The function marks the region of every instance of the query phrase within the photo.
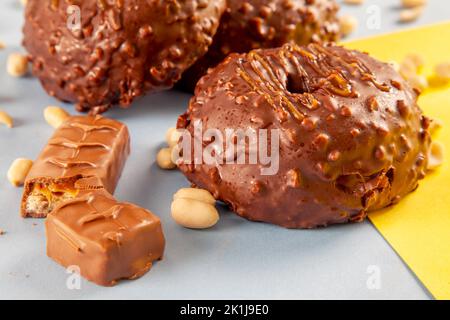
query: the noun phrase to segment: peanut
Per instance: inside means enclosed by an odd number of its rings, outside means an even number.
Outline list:
[[[402,0],[402,6],[407,8],[411,8],[415,7],[422,6],[426,5],[427,1],[428,0]]]
[[[194,200],[201,201],[205,203],[213,205],[216,203],[216,199],[214,198],[210,192],[204,189],[192,188],[182,188],[176,192],[173,198],[175,199],[173,200],[180,199],[189,199]]]
[[[163,169],[167,169],[168,170],[173,169],[177,166],[176,165],[172,160],[172,148],[162,148],[158,153],[156,159],[156,161],[159,167]]]
[[[0,41],[0,49],[4,49],[6,46],[4,42],[2,41]]]
[[[168,129],[166,133],[166,141],[169,147],[172,147],[178,144],[179,140],[181,136],[181,132],[179,131],[175,128],[172,127]]]
[[[358,20],[354,17],[349,15],[344,15],[339,18],[340,30],[343,37],[347,36],[353,32],[356,28],[358,24]]]
[[[430,147],[428,158],[428,164],[427,169],[430,170],[434,170],[438,168],[438,167],[442,165],[444,158],[444,147],[442,143],[435,141],[433,141]]]
[[[27,74],[28,70],[28,60],[26,56],[19,53],[14,53],[9,55],[7,62],[7,71],[11,76],[16,77],[21,77]]]
[[[401,10],[399,18],[399,21],[403,23],[412,22],[416,20],[420,17],[423,12],[423,7],[421,6],[416,6],[418,7],[409,8]]]
[[[0,123],[2,123],[6,125],[7,127],[12,128],[13,126],[13,120],[11,116],[7,113],[3,111],[0,110]]]
[[[450,62],[443,62],[445,63],[441,63],[435,66],[434,71],[437,77],[440,79],[444,81],[449,81],[450,79]]]
[[[32,160],[21,158],[17,158],[19,159],[14,160],[9,169],[7,173],[7,177],[11,184],[17,187],[23,184],[33,164]]]
[[[345,0],[343,1],[345,4],[352,5],[359,5],[363,4],[364,0]]]
[[[425,64],[424,58],[418,54],[412,53],[407,55],[400,65],[398,71],[404,79],[408,81],[413,87],[418,89],[422,91],[429,87],[428,81],[425,76],[419,75],[419,73]]]
[[[417,74],[418,71],[415,65],[410,61],[404,61],[399,65],[399,69],[398,71],[403,78],[406,79],[407,79],[412,76]]]
[[[404,60],[403,63],[409,63],[414,67],[415,67],[416,72],[420,72],[424,65],[425,65],[425,61],[424,57],[419,54],[415,53],[411,53],[407,55]]]
[[[52,126],[52,127],[57,128],[71,116],[68,112],[61,108],[56,106],[48,106],[44,111],[44,117],[47,123]]]
[[[180,190],[174,195],[174,199],[171,206],[171,211],[172,217],[175,221],[175,222],[184,227],[194,229],[203,229],[212,227],[219,221],[219,214],[215,206],[215,199],[207,190],[192,188],[185,188]]]
[[[424,91],[429,85],[428,86],[428,81],[424,76],[418,75],[411,75],[407,80],[413,88],[416,88],[420,90],[420,91]]]

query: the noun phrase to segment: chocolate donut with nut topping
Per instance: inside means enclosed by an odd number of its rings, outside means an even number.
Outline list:
[[[187,130],[193,135],[194,125],[201,122],[202,130],[217,129],[225,134],[225,129],[279,130],[279,166],[276,174],[262,175],[262,163],[251,164],[247,161],[243,164],[223,162],[208,163],[200,159],[180,159],[180,169],[193,184],[210,191],[216,198],[225,202],[239,215],[250,220],[267,222],[290,228],[311,228],[338,223],[362,221],[368,212],[394,204],[418,187],[418,182],[426,175],[427,151],[430,145],[429,122],[417,105],[418,91],[414,89],[388,64],[378,61],[367,54],[335,46],[324,46],[313,44],[304,47],[288,44],[280,48],[255,50],[247,54],[233,54],[200,80],[186,113],[178,119],[178,128]]]
[[[118,103],[126,108],[135,98],[147,93],[172,87],[180,78],[182,73],[200,57],[205,54],[217,29],[220,18],[225,8],[225,0],[172,0],[168,1],[150,0],[29,0],[26,7],[23,45],[28,50],[33,66],[33,72],[39,79],[47,92],[61,100],[76,103],[79,110],[95,113],[105,112],[112,104]]]
[[[198,80],[206,73],[209,68],[219,64],[230,52],[245,53],[253,49],[278,47],[288,42],[294,42],[300,45],[306,45],[313,42],[337,41],[339,34],[339,26],[337,18],[338,6],[334,0],[227,0],[227,9],[223,15],[217,32],[207,54],[186,71],[177,87],[192,92]]]

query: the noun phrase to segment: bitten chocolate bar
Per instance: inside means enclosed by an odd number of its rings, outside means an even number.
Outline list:
[[[121,279],[135,279],[143,275],[151,268],[154,261],[162,259],[164,250],[165,242],[159,218],[149,211],[129,203],[121,203],[117,201],[107,192],[103,189],[96,190],[82,190],[77,198],[62,203],[49,214],[46,221],[47,247],[47,255],[63,266],[66,267],[74,265],[78,267],[82,276],[98,285],[111,286]]]
[[[21,216],[26,217],[46,217],[58,204],[77,197],[79,190],[76,186],[76,182],[82,178],[93,177],[98,178],[100,182],[98,187],[102,187],[112,194],[115,189],[127,158],[130,152],[130,139],[127,127],[123,124],[117,121],[99,116],[75,116],[70,118],[57,129],[34,164],[25,182],[21,208]]]

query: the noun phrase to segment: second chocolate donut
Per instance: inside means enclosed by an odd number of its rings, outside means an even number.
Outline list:
[[[337,14],[339,7],[334,0],[227,0],[227,8],[222,17],[219,28],[206,55],[200,59],[184,73],[182,79],[176,86],[183,90],[192,92],[198,80],[207,72],[208,68],[215,66],[225,58],[231,52],[244,53],[257,48],[271,48],[280,46],[291,41],[304,46],[312,42],[338,41],[339,29]]]
[[[105,111],[113,104],[118,103],[123,106],[127,106],[136,98],[146,93],[169,88],[180,79],[182,72],[205,54],[212,41],[225,5],[225,0],[184,0],[162,1],[130,0],[109,1],[85,0],[64,1],[56,0],[29,0],[26,7],[24,33],[24,46],[28,50],[33,66],[33,72],[39,79],[47,92],[61,100],[77,103],[79,110],[100,113]]]

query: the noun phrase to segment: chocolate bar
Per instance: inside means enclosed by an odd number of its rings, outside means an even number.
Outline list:
[[[127,127],[123,124],[117,121],[99,116],[75,116],[70,118],[57,129],[34,164],[25,182],[21,211],[22,217],[34,217],[39,218],[46,217],[58,204],[76,197],[80,190],[77,186],[77,181],[84,178],[93,177],[98,178],[99,184],[96,188],[105,188],[109,193],[113,194],[127,158],[130,152],[130,139]]]
[[[154,261],[162,259],[165,245],[160,219],[149,211],[132,204],[117,202],[104,188],[94,190],[81,190],[77,198],[59,204],[47,217],[46,223],[47,245],[47,255],[64,267],[77,266],[82,276],[95,283],[104,286],[110,286],[115,285],[119,279],[135,279],[143,275],[151,268]],[[84,185],[92,184],[88,181]]]

